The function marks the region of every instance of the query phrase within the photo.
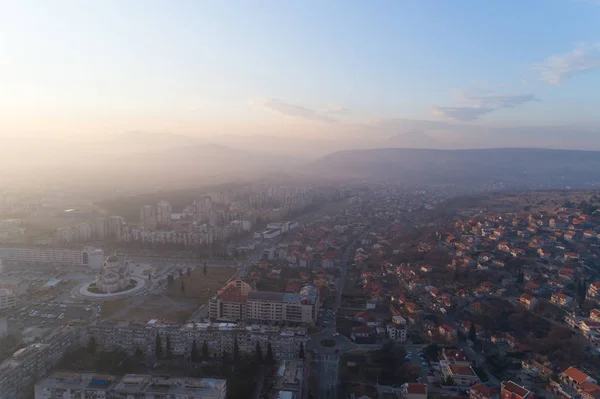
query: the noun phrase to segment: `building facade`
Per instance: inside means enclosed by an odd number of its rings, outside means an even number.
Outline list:
[[[120,259],[115,255],[110,255],[105,261],[100,273],[96,279],[96,288],[103,293],[111,293],[121,291],[131,284],[131,278],[128,261],[125,259]]]
[[[303,287],[299,293],[287,293],[260,291],[252,290],[248,284],[239,280],[230,283],[219,291],[209,302],[209,316],[212,321],[228,321],[232,322],[243,321],[270,322],[281,322],[312,325],[316,321],[319,308],[319,292],[316,287],[308,285]]]
[[[40,246],[24,246],[22,247],[0,247],[0,259],[6,262],[40,264],[57,264],[96,267],[100,267],[102,263],[99,259],[103,259],[103,253],[101,249],[97,249],[86,247],[78,250]]]
[[[71,399],[81,398],[142,399],[170,398],[175,399],[226,399],[226,381],[212,378],[177,378],[165,376],[130,374],[121,377],[107,374],[68,372],[55,372],[47,377],[37,382],[35,386],[35,399],[52,399],[56,398]]]

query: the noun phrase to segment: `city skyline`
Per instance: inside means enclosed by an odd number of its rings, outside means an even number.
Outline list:
[[[293,3],[195,2],[90,2],[83,4],[57,2],[50,5],[34,1],[7,4],[0,20],[0,38],[5,60],[0,66],[1,104],[6,113],[0,125],[3,136],[55,137],[115,134],[131,130],[158,131],[206,137],[224,135],[272,135],[289,137],[368,140],[369,134],[393,135],[396,130],[420,130],[448,143],[483,131],[509,129],[518,131],[520,126],[574,126],[574,135],[595,130],[600,123],[594,111],[600,103],[594,90],[600,82],[600,30],[594,22],[600,18],[600,5],[592,1],[555,0],[525,3],[513,1],[492,4],[467,0],[459,7],[443,1],[380,2],[376,8],[360,2]],[[497,146],[499,132],[489,146]],[[586,138],[575,137],[585,148]]]

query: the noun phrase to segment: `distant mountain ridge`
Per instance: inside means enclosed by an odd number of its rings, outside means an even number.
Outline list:
[[[496,180],[527,183],[568,185],[587,184],[600,181],[600,151],[591,151],[513,148],[462,150],[407,149],[398,148],[382,148],[384,149],[352,150],[336,152],[323,157],[311,164],[311,171],[325,175],[362,177],[367,178],[390,178],[419,183],[447,183],[482,182]]]

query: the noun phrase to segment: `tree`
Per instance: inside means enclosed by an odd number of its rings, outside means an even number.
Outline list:
[[[203,267],[203,274],[205,277],[208,273],[207,266],[206,262],[204,262]]]
[[[302,341],[300,344],[299,357],[300,359],[304,359],[305,358],[304,347]]]
[[[255,350],[256,359],[260,365],[263,361],[263,356],[261,347],[259,342],[257,340]]]
[[[143,357],[143,352],[140,347],[137,347],[135,351],[135,356],[139,358],[139,357]]]
[[[190,277],[191,275],[191,267],[188,267],[187,270],[187,276]]]
[[[448,376],[445,381],[445,385],[450,386],[454,386],[455,384],[453,378],[450,376]]]
[[[455,281],[459,281],[460,277],[460,273],[458,265],[457,267],[456,265],[454,273],[454,277]]]
[[[208,359],[209,357],[209,350],[208,345],[206,341],[204,341],[202,347],[202,358],[204,359]]]
[[[476,330],[475,323],[471,322],[469,330],[469,340],[471,340],[474,344],[477,340],[477,334]]]
[[[161,339],[159,333],[156,334],[155,345],[155,355],[157,359],[162,359],[162,344]]]
[[[172,357],[172,350],[169,335],[167,335],[166,344],[166,357],[167,359],[171,359]]]
[[[271,344],[272,343],[268,342],[267,349],[267,353],[265,358],[265,362],[269,365],[275,364],[274,363],[275,361]]]
[[[183,279],[181,279],[181,293],[184,294],[185,294],[185,287]]]
[[[238,341],[236,336],[234,340],[233,351],[233,359],[235,363],[238,363],[240,360],[240,354]]]
[[[193,340],[191,350],[190,356],[190,360],[193,362],[197,362],[198,360],[198,351],[197,347],[196,340]]]
[[[88,352],[93,355],[95,354],[97,347],[97,345],[94,335],[90,336],[88,343]]]

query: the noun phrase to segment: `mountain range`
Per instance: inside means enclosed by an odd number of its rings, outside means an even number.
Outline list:
[[[4,179],[35,179],[60,183],[87,183],[145,186],[172,186],[187,187],[200,184],[207,179],[217,177],[221,180],[243,179],[276,174],[372,178],[388,178],[414,183],[431,183],[505,181],[527,184],[564,185],[588,184],[600,179],[600,152],[527,148],[463,149],[448,150],[446,145],[417,124],[400,133],[374,138],[371,142],[359,141],[355,135],[349,135],[347,140],[289,138],[265,136],[226,136],[210,138],[199,138],[167,133],[130,132],[111,136],[62,140],[3,139],[5,155],[0,158],[0,169]],[[555,133],[549,132],[549,137],[561,137]]]

